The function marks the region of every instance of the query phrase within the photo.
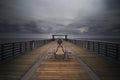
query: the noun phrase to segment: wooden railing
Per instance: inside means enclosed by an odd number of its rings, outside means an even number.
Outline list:
[[[105,55],[105,56],[110,57],[117,60],[120,60],[120,43],[112,42],[99,41],[89,40],[76,40],[70,39],[68,40],[81,48],[84,48],[89,50],[90,51],[97,52],[98,54]]]
[[[9,59],[17,56],[30,51],[36,48],[40,47],[45,44],[51,41],[50,39],[48,40],[38,40],[34,41],[36,40],[32,41],[28,41],[18,42],[6,43],[0,44],[0,62],[2,62]]]

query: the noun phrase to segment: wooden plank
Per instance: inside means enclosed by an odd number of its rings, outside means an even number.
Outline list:
[[[16,59],[13,59],[6,63],[0,64],[0,80],[20,80],[23,76],[32,66],[33,64],[34,66],[34,64],[44,53],[50,46],[52,43],[50,43],[46,45],[41,47],[40,48],[30,52],[26,54],[24,54],[15,58]]]
[[[101,80],[120,80],[120,63],[116,63],[118,62],[112,60],[100,55],[96,55],[96,53],[92,53],[87,51],[89,50],[82,49],[77,47],[76,45],[66,42],[66,45],[70,46],[71,50],[75,52],[80,58],[85,64],[86,62],[86,66],[87,65],[99,76]]]
[[[55,54],[57,54],[57,58],[54,60],[50,57],[52,57],[52,55],[48,55],[46,58],[40,65],[36,70],[35,74],[29,79],[31,80],[92,80],[91,78],[86,71],[76,60],[72,55],[68,55],[69,57],[69,59],[65,60],[64,60],[63,56],[64,54],[62,50],[62,48],[59,48],[57,53]],[[55,47],[57,47],[56,45]]]

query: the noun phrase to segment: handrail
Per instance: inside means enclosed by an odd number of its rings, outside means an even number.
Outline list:
[[[67,40],[69,41],[80,47],[80,48],[84,48],[90,51],[97,52],[99,54],[104,55],[111,58],[118,60],[116,61],[120,60],[120,43],[116,42],[112,42],[102,41],[90,40],[86,40],[72,39]]]
[[[47,39],[45,40],[37,40],[23,41],[18,42],[4,43],[0,44],[0,62],[2,62],[9,59],[10,58],[12,58],[27,52],[39,47],[40,47],[47,43],[51,41],[51,39]]]

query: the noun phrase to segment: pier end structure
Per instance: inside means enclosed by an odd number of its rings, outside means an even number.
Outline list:
[[[64,36],[66,41],[67,39],[68,41],[68,35],[52,35],[52,40],[54,41],[55,40],[55,36]]]

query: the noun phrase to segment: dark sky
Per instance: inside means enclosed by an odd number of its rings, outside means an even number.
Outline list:
[[[0,0],[0,34],[15,34],[27,35],[36,34],[36,38],[38,35],[39,34],[47,34],[45,35],[54,34],[68,34],[81,36],[119,36],[120,30],[120,0]],[[33,36],[28,36],[31,37]]]

